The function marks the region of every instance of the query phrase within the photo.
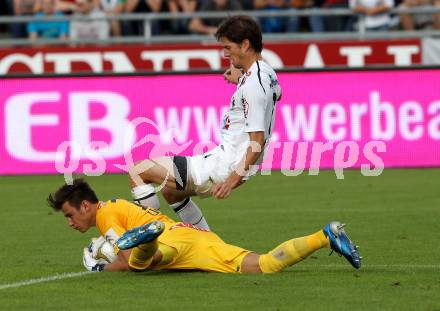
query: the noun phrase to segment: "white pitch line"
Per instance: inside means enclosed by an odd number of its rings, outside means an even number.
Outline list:
[[[19,282],[0,285],[0,290],[12,288],[16,288],[25,286],[30,285],[54,281],[71,278],[83,276],[94,272],[86,271],[85,272],[67,273],[59,274],[47,277],[32,279],[27,280]]]
[[[52,276],[34,279],[27,280],[19,282],[0,285],[0,290],[12,288],[16,288],[30,285],[48,282],[77,277],[79,277],[93,273],[94,272],[86,271],[85,272],[67,273],[59,274]],[[387,264],[379,265],[367,265],[363,265],[360,271],[362,271],[362,268],[373,268],[406,269],[440,269],[440,265],[417,265],[407,264],[385,265]],[[337,264],[331,264],[327,265],[317,265],[303,266],[300,268],[342,268],[347,267],[347,265]]]

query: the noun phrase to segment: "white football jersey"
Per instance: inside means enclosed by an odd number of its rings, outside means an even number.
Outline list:
[[[281,89],[275,72],[265,61],[256,61],[244,75],[240,79],[235,92],[232,97],[229,109],[223,117],[223,123],[221,133],[221,146],[231,164],[238,164],[243,157],[249,145],[250,140],[248,132],[264,131],[265,146],[266,148],[270,139],[275,120],[275,107],[276,103],[281,97]],[[262,162],[264,154],[264,149],[258,160],[255,164],[257,165]]]

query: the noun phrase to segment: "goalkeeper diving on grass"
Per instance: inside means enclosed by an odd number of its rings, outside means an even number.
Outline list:
[[[341,223],[336,221],[331,222],[322,229],[310,235],[291,239],[282,243],[267,253],[259,254],[225,242],[216,234],[210,231],[199,229],[190,224],[175,221],[153,208],[145,208],[121,199],[115,199],[107,201],[100,201],[88,183],[82,179],[75,179],[71,185],[65,184],[48,197],[48,204],[56,211],[62,211],[70,227],[83,233],[92,227],[96,226],[102,237],[93,240],[89,247],[85,248],[83,260],[85,267],[91,271],[126,271],[163,270],[195,270],[228,273],[275,273],[300,262],[319,249],[328,248],[343,256],[356,269],[361,267],[361,259],[357,247],[348,237]]]

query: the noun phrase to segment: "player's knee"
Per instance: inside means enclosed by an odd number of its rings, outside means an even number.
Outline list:
[[[167,202],[167,203],[171,204],[173,204],[169,202],[173,200],[173,195],[168,187],[164,187],[161,191],[162,194],[164,198]]]
[[[261,255],[254,253],[251,252],[244,257],[242,262],[241,265],[241,272],[244,273],[263,273],[263,271],[261,268],[260,263],[260,259]]]
[[[161,191],[164,198],[167,202],[169,204],[173,204],[181,201],[186,198],[186,195],[184,195],[176,190],[168,187],[164,187]]]

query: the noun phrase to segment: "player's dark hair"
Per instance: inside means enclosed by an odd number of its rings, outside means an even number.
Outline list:
[[[60,211],[64,203],[67,202],[71,205],[78,209],[80,206],[82,201],[86,200],[92,203],[98,203],[99,201],[95,193],[88,183],[82,179],[75,179],[72,185],[66,184],[61,187],[54,193],[49,195],[47,199],[47,204],[51,207],[56,211]]]
[[[260,54],[263,48],[262,37],[262,33],[259,24],[255,20],[248,16],[239,15],[227,18],[221,23],[215,35],[216,39],[219,40],[223,37],[234,43],[240,44],[246,39],[248,39],[253,50]]]

